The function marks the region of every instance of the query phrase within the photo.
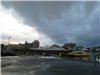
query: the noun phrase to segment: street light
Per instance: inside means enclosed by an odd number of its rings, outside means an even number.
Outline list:
[[[9,39],[9,43],[10,45],[10,40],[11,36],[9,36],[8,41]]]

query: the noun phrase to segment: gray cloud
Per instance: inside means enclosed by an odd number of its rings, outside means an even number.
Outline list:
[[[20,22],[20,18],[23,22],[23,23],[28,25],[32,27],[35,27],[39,34],[40,33],[41,33],[51,38],[55,43],[59,44],[63,44],[69,42],[73,42],[77,44],[77,45],[90,46],[99,45],[99,16],[100,18],[99,11],[99,2],[91,1],[75,1],[77,2],[69,1],[61,2],[57,1],[53,2],[49,1],[48,2],[44,1],[44,2],[33,1],[25,2],[26,1],[18,2],[19,1],[15,2],[4,2],[2,1],[1,3],[3,7],[9,10],[13,9],[12,15],[18,19]]]

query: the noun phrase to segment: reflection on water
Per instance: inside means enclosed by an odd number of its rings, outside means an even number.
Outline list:
[[[49,59],[58,59],[60,57],[48,56],[41,56],[38,58]]]
[[[90,61],[93,61],[94,63],[95,59],[95,55],[98,55],[98,52],[90,52]]]
[[[98,55],[98,52],[90,52],[90,57],[70,57],[68,58],[73,59],[85,61],[95,62],[95,55]]]
[[[73,75],[73,72],[76,75],[99,75],[99,69],[98,69],[100,65],[100,64],[97,64],[95,67],[95,55],[99,54],[97,53],[99,52],[91,52],[90,55],[90,57],[81,57],[83,58],[79,57],[62,57],[46,56],[5,56],[1,57],[1,72],[2,74],[0,75]],[[82,61],[86,61],[86,62],[82,62]],[[87,62],[88,60],[90,62]],[[82,71],[84,70],[85,72]]]
[[[74,59],[86,61],[90,61],[90,57],[81,57],[83,58],[79,57],[72,57],[72,59]]]

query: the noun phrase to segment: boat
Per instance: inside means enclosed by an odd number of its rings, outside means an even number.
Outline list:
[[[27,54],[16,54],[16,56],[28,56],[29,52],[25,53]]]
[[[100,62],[100,58],[96,58],[96,61],[99,62]]]
[[[59,55],[51,54],[49,55],[57,57],[61,56],[61,52],[60,51]]]
[[[100,62],[100,51],[99,53],[96,57],[96,61],[99,62]]]
[[[70,56],[75,56],[80,57],[84,57],[91,56],[89,55],[91,54],[84,51],[73,51],[70,53],[66,53]]]
[[[45,51],[42,55],[37,54],[33,54],[33,56],[44,56],[45,55]]]
[[[95,52],[99,52],[100,50],[100,48],[95,48],[97,49],[93,49],[90,51]]]
[[[85,48],[84,48],[80,51],[84,51],[87,52],[89,50]]]

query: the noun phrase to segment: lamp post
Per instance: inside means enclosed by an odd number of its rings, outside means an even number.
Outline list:
[[[9,36],[8,41],[9,39],[9,43],[10,45],[10,40],[11,36]]]

